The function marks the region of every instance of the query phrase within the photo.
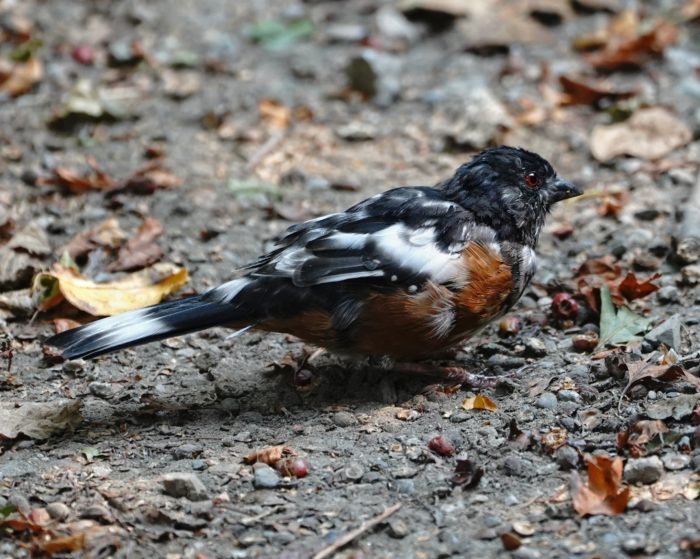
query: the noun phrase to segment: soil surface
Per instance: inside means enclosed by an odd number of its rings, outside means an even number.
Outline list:
[[[314,1],[78,1],[0,0],[0,299],[0,404],[0,487],[0,556],[219,558],[223,557],[518,557],[688,557],[700,550],[698,360],[700,269],[675,255],[684,211],[695,187],[700,157],[700,56],[697,2],[533,1],[430,2]],[[65,302],[41,312],[39,294],[29,295],[32,276],[61,262],[68,242],[116,217],[118,225],[73,254],[83,276],[102,283],[160,260],[187,268],[191,281],[174,296],[201,291],[234,277],[292,223],[336,211],[395,185],[434,185],[483,147],[504,143],[523,146],[544,155],[562,175],[584,186],[586,195],[554,208],[538,246],[539,272],[508,320],[487,329],[444,362],[503,380],[495,390],[441,385],[321,354],[289,336],[215,329],[86,361],[61,362],[42,350],[42,340],[57,330],[55,319],[90,320],[90,315]],[[602,285],[609,285],[614,303],[647,318],[653,333],[616,331],[618,345],[596,347]],[[163,225],[158,239],[133,250],[134,266],[109,267],[148,217]],[[242,460],[248,453],[284,444],[305,461],[278,470]],[[32,434],[33,416],[10,434],[8,417],[23,417],[28,402],[44,403],[52,436]],[[640,283],[656,273],[651,292],[619,285],[629,271]],[[476,393],[488,396],[496,409],[466,409]],[[566,87],[560,76],[593,85],[594,95]],[[632,120],[659,106],[663,116],[637,126]],[[596,463],[610,481],[595,487]],[[607,137],[613,122],[621,127],[619,136]]]

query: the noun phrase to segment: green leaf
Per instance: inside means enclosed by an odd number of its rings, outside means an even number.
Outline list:
[[[605,285],[601,290],[600,338],[598,347],[603,347],[607,345],[616,345],[625,344],[640,338],[639,334],[643,333],[651,324],[654,319],[641,316],[634,313],[626,307],[621,307],[616,311],[611,299],[609,288]]]
[[[13,513],[17,510],[14,504],[8,504],[0,508],[0,516],[5,517],[7,517]]]
[[[237,197],[243,198],[253,196],[261,193],[275,199],[282,199],[282,190],[275,184],[259,180],[254,178],[248,179],[242,179],[230,178],[227,185],[229,190]]]
[[[253,41],[258,42],[267,48],[273,50],[280,50],[288,47],[293,44],[306,39],[312,35],[314,31],[314,26],[312,22],[308,20],[299,20],[288,23],[278,20],[266,20],[254,24],[248,31],[248,35]]]
[[[101,451],[95,447],[84,447],[80,451],[85,457],[88,462],[93,462],[95,458],[101,455]]]

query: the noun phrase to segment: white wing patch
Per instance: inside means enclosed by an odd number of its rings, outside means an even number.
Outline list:
[[[389,263],[401,269],[410,270],[413,274],[428,275],[435,283],[445,283],[454,279],[462,274],[461,254],[457,252],[451,254],[445,252],[438,247],[435,241],[435,230],[431,227],[414,230],[399,223],[373,234],[382,261]]]

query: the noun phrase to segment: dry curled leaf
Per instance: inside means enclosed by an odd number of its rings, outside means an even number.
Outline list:
[[[32,57],[23,62],[18,62],[11,65],[4,63],[0,64],[0,92],[4,92],[13,97],[17,97],[30,91],[43,77],[43,66],[41,62],[38,58]]]
[[[614,90],[606,84],[597,83],[593,84],[585,81],[579,77],[569,77],[562,74],[559,78],[560,84],[564,92],[561,102],[562,105],[587,105],[598,107],[604,101],[617,101],[631,98],[637,94],[637,90]]]
[[[144,268],[160,260],[163,255],[163,250],[155,241],[163,232],[163,227],[160,221],[151,217],[147,217],[143,222],[139,228],[137,234],[124,245],[119,248],[116,260],[108,265],[107,270],[111,272],[124,271],[131,271]]]
[[[587,461],[588,479],[586,483],[582,481],[578,473],[574,473],[571,483],[571,490],[574,508],[580,516],[591,515],[617,515],[623,512],[626,508],[630,498],[630,488],[622,486],[623,462],[620,457],[612,458],[605,456],[592,456]]]
[[[155,304],[184,285],[188,280],[188,271],[171,264],[162,263],[128,275],[108,283],[97,283],[81,276],[73,270],[57,266],[50,272],[42,272],[35,277],[33,288],[39,299],[38,308],[44,311],[56,305],[64,298],[77,308],[95,316],[109,316]]]
[[[464,489],[475,487],[479,482],[484,472],[483,468],[470,459],[463,457],[458,457],[456,460],[456,465],[452,479],[452,483],[460,486]]]
[[[618,433],[616,440],[617,447],[619,452],[627,450],[632,457],[640,457],[646,454],[645,445],[655,437],[671,431],[664,422],[660,420],[641,420],[636,422],[625,431]]]
[[[649,58],[662,55],[666,48],[675,44],[678,38],[679,30],[675,25],[665,21],[660,21],[651,30],[629,39],[620,40],[615,36],[603,51],[590,54],[586,58],[589,64],[598,70],[613,71],[633,67],[641,67]]]
[[[607,161],[621,155],[628,155],[647,160],[656,160],[669,154],[674,150],[687,144],[692,138],[692,132],[686,125],[667,109],[660,107],[649,107],[635,112],[630,118],[623,122],[607,125],[598,125],[593,128],[590,138],[590,149],[593,156],[599,161]]]
[[[125,241],[127,237],[116,218],[108,218],[89,230],[80,232],[59,251],[60,254],[67,252],[73,260],[79,259],[99,247],[117,248]]]
[[[470,409],[479,410],[496,411],[497,407],[496,403],[487,396],[480,394],[475,395],[475,396],[465,399],[462,404],[462,408],[466,410],[472,410]]]
[[[67,429],[71,430],[78,426],[82,419],[80,414],[81,404],[80,400],[63,399],[59,398],[46,402],[0,402],[0,439],[14,439],[21,434],[36,439],[45,439],[53,434],[62,432]]]
[[[691,373],[678,364],[669,365],[663,364],[655,364],[645,360],[631,363],[627,363],[628,377],[628,382],[620,395],[620,402],[629,389],[635,384],[645,380],[671,381],[682,379],[689,383],[698,391],[700,391],[700,378]]]
[[[81,326],[81,323],[71,319],[65,318],[54,318],[53,322],[56,334]]]
[[[55,185],[64,187],[70,192],[74,194],[79,194],[90,191],[108,191],[113,189],[117,185],[116,181],[99,167],[94,159],[89,157],[87,162],[91,170],[89,173],[82,174],[67,167],[58,166],[53,169],[53,177],[39,179],[38,184],[45,185]]]
[[[637,299],[642,298],[658,290],[659,286],[651,282],[661,277],[661,273],[657,273],[645,280],[640,282],[634,273],[628,273],[626,277],[623,279],[618,288],[620,293],[628,302]]]
[[[246,455],[242,460],[247,464],[253,464],[257,462],[262,462],[274,467],[279,461],[285,458],[296,456],[296,451],[290,447],[285,445],[277,445],[256,450]]]
[[[542,435],[540,441],[542,446],[547,452],[552,453],[567,443],[568,439],[568,433],[566,429],[559,427],[554,427],[550,430]]]

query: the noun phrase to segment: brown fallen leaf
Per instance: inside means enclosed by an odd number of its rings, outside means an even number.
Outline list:
[[[23,62],[18,62],[5,68],[0,67],[0,91],[4,92],[13,97],[17,97],[30,91],[43,77],[43,66],[41,62],[38,58],[32,57]]]
[[[566,429],[559,427],[553,427],[552,429],[542,435],[540,439],[540,442],[544,450],[551,454],[558,449],[567,444],[568,440],[568,433]]]
[[[181,184],[181,180],[173,173],[165,167],[163,158],[157,158],[151,160],[147,163],[134,171],[130,177],[114,191],[125,191],[137,194],[144,194],[148,195],[160,189],[166,189],[175,187]]]
[[[470,459],[459,455],[456,459],[456,464],[452,481],[454,485],[462,486],[463,489],[468,489],[476,486],[482,477],[484,472],[483,468]]]
[[[621,155],[628,155],[647,160],[657,160],[689,142],[692,138],[692,132],[686,125],[667,109],[662,107],[649,107],[635,112],[630,118],[623,122],[609,125],[598,125],[593,128],[589,142],[592,155],[599,161],[607,161]]]
[[[36,184],[43,185],[55,185],[64,187],[70,192],[74,194],[81,194],[90,191],[109,191],[116,187],[116,181],[99,167],[93,157],[88,157],[87,162],[91,169],[91,172],[87,174],[81,174],[67,167],[58,166],[53,169],[53,177],[47,178],[43,177],[38,180]]]
[[[662,20],[649,31],[627,40],[612,40],[603,51],[586,56],[588,63],[598,70],[613,71],[631,67],[640,68],[649,58],[661,56],[666,48],[676,43],[679,33],[678,27],[668,22]]]
[[[668,433],[670,430],[662,420],[641,420],[636,422],[625,431],[618,433],[616,440],[617,449],[620,453],[626,449],[631,457],[640,457],[646,455],[646,450],[644,447],[649,441],[659,434]]]
[[[602,101],[617,101],[631,98],[638,93],[636,90],[614,90],[604,84],[593,84],[585,82],[581,77],[569,77],[563,75],[559,77],[559,81],[565,94],[561,100],[561,105],[587,105],[599,107]]]
[[[622,399],[630,388],[637,383],[646,380],[652,380],[672,382],[676,380],[683,379],[694,387],[696,391],[700,391],[700,378],[691,373],[678,364],[669,365],[665,364],[655,364],[647,360],[627,363],[628,376],[628,380],[627,384],[620,394],[618,409],[622,402]]]
[[[480,394],[475,395],[475,396],[465,399],[462,404],[462,408],[466,410],[472,410],[470,409],[479,410],[496,411],[497,407],[496,403],[487,396]]]
[[[163,250],[155,241],[163,232],[163,227],[160,221],[151,217],[147,217],[140,226],[137,234],[124,245],[119,248],[116,260],[107,266],[108,272],[127,271],[131,271],[144,268],[160,260],[163,255]]]
[[[75,429],[83,419],[80,414],[81,402],[77,400],[59,398],[45,402],[0,402],[0,439],[13,439],[22,434],[31,438],[43,440],[53,434]]]
[[[578,473],[573,474],[571,482],[571,491],[574,509],[580,516],[591,515],[617,515],[625,511],[630,498],[630,487],[622,487],[623,460],[619,457],[613,458],[601,455],[589,457],[587,461],[588,479],[587,483],[583,483]]]
[[[611,217],[617,219],[627,200],[627,195],[623,192],[607,192],[602,197],[601,205],[597,208],[597,213],[603,217]]]
[[[77,533],[72,535],[55,537],[50,539],[47,541],[39,541],[38,546],[43,554],[50,556],[57,553],[62,553],[78,551],[82,551],[85,546],[85,533]]]
[[[122,245],[127,236],[121,228],[119,222],[116,218],[108,218],[89,230],[81,232],[72,239],[59,252],[59,254],[68,253],[73,260],[81,258],[99,247],[103,247],[115,249]]]
[[[659,286],[651,282],[661,277],[661,273],[656,273],[649,278],[641,282],[639,281],[634,273],[628,273],[626,277],[623,279],[618,288],[620,293],[628,302],[637,299],[642,298],[658,290]]]
[[[54,327],[57,334],[71,329],[76,328],[82,325],[80,322],[71,319],[65,318],[55,318],[53,321]]]
[[[188,280],[187,270],[171,264],[161,263],[140,271],[132,273],[112,282],[99,284],[81,276],[72,270],[56,265],[52,271],[40,273],[35,277],[33,289],[38,296],[40,310],[46,310],[56,305],[64,298],[77,308],[95,316],[109,316],[155,304],[184,285]]]
[[[296,456],[296,451],[290,447],[285,445],[276,445],[278,446],[267,447],[254,451],[246,455],[242,460],[247,464],[253,464],[257,462],[262,462],[274,467],[279,461],[285,458]]]

